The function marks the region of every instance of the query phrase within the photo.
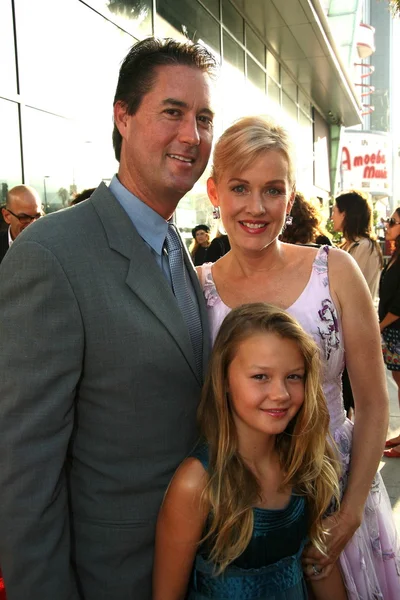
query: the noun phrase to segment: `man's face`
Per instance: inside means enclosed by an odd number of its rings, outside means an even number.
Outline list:
[[[123,139],[119,175],[121,182],[131,191],[165,218],[169,218],[181,197],[191,189],[203,172],[207,164],[211,149],[213,130],[213,114],[211,105],[209,76],[198,69],[182,65],[156,67],[156,78],[151,91],[144,96],[137,112],[133,115],[128,115],[123,105],[117,103],[114,110],[115,121]]]
[[[7,204],[7,208],[3,208],[3,217],[5,221],[10,227],[11,236],[13,240],[31,223],[38,218],[42,216],[42,210],[40,198],[38,195],[26,190],[10,197]],[[28,218],[33,216],[33,220]]]

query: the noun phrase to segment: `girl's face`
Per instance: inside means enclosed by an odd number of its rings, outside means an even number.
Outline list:
[[[262,439],[282,433],[297,413],[304,402],[305,388],[305,368],[304,359],[296,342],[290,339],[282,338],[272,333],[261,333],[249,336],[238,345],[235,355],[228,369],[228,393],[239,440],[249,440],[249,436],[258,436],[262,433]]]
[[[228,172],[222,173],[220,180],[217,185],[211,177],[208,181],[208,195],[213,205],[220,207],[221,217],[232,247],[237,247],[250,251],[260,251],[276,240],[282,229],[286,215],[290,212],[294,198],[294,192],[289,180],[288,162],[283,153],[275,150],[269,150],[255,160],[250,167],[243,171]]]
[[[198,230],[195,234],[196,240],[198,244],[202,246],[204,245],[208,245],[208,234],[206,231],[202,230]]]
[[[337,204],[335,204],[332,211],[332,217],[333,227],[335,232],[342,232],[343,221],[344,221],[345,216],[345,212],[340,212],[338,207]]]
[[[388,241],[395,241],[400,234],[400,217],[396,210],[392,215],[388,223],[386,223],[386,232],[385,236]]]

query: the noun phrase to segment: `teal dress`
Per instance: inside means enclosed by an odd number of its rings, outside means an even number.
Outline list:
[[[285,509],[273,510],[253,508],[254,524],[252,537],[245,551],[218,576],[214,575],[214,565],[208,561],[208,555],[206,543],[200,547],[196,557],[186,600],[302,600],[308,597],[301,564],[301,555],[307,539],[308,524],[307,505],[304,497],[293,494]],[[196,448],[192,456],[199,460],[207,471],[208,468],[208,448],[204,444]]]

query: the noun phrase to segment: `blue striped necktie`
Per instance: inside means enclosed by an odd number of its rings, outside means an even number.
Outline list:
[[[200,378],[202,375],[202,356],[203,340],[202,329],[198,305],[192,298],[189,290],[190,282],[183,258],[182,242],[174,225],[169,223],[165,242],[168,255],[173,291],[185,322],[188,328],[197,367]]]

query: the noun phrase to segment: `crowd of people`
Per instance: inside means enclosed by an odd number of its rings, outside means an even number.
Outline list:
[[[333,247],[317,210],[296,190],[294,154],[289,133],[271,118],[245,116],[226,129],[215,143],[207,191],[220,232],[211,242],[208,224],[194,227],[191,257],[172,219],[179,201],[199,180],[209,161],[213,139],[213,84],[217,69],[214,56],[200,44],[148,38],[134,45],[122,62],[115,94],[113,144],[119,170],[107,187],[103,182],[68,209],[43,217],[39,204],[18,204],[15,198],[34,193],[23,185],[10,191],[4,210],[8,245],[0,269],[0,559],[8,600],[216,600],[224,598],[255,600],[363,600],[400,598],[400,549],[388,495],[378,470],[389,422],[384,360],[400,389],[400,208],[394,212],[385,229],[397,248],[384,269],[380,250],[372,233],[372,213],[368,198],[354,191],[337,197],[333,213],[334,228],[343,234],[342,249]],[[342,376],[345,366],[355,418],[347,418],[343,407]],[[387,440],[386,456],[400,457],[400,437]],[[373,306],[379,280],[379,311]]]

